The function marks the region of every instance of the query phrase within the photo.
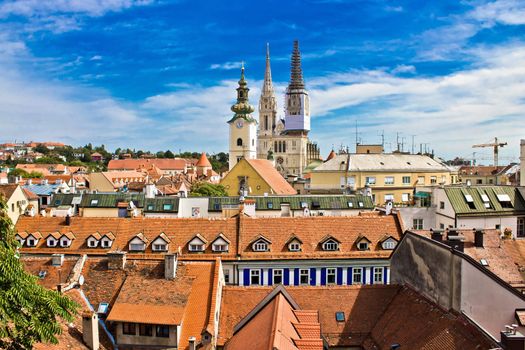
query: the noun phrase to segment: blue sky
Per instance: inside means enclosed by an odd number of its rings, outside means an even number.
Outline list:
[[[471,157],[476,150],[478,162],[491,163],[491,149],[472,149],[471,144],[487,142],[495,136],[510,143],[499,155],[505,161],[516,160],[519,155],[519,139],[525,136],[525,2],[508,0],[492,1],[351,1],[333,0],[279,1],[27,0],[0,2],[0,140],[55,140],[77,145],[89,142],[106,145],[110,148],[125,147],[216,152],[227,151],[229,108],[234,101],[241,60],[245,62],[252,103],[256,106],[264,72],[265,44],[270,42],[273,78],[278,92],[279,112],[282,116],[283,92],[289,78],[289,60],[293,41],[298,38],[303,56],[303,70],[312,105],[312,139],[318,141],[325,157],[333,146],[354,145],[356,119],[361,142],[378,144],[384,131],[387,151],[395,148],[397,131],[409,151],[414,134],[417,150],[421,142],[444,158],[456,156]]]

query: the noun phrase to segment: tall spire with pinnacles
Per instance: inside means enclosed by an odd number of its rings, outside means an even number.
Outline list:
[[[291,77],[290,82],[286,90],[285,103],[285,132],[290,133],[308,134],[310,130],[310,114],[309,97],[305,87],[301,64],[301,59],[298,41],[294,41],[294,45],[291,60]]]
[[[267,44],[266,57],[266,66],[263,85],[261,91],[261,96],[259,102],[259,135],[269,135],[273,134],[276,126],[277,106],[272,80],[271,74],[270,59],[269,44]]]

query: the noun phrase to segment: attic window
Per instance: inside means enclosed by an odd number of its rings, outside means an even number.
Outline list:
[[[204,245],[202,244],[190,244],[189,247],[189,251],[196,252],[200,252],[204,251]]]
[[[304,202],[300,202],[301,208],[307,208],[308,207],[308,203],[303,201]]]
[[[361,250],[367,250],[369,249],[369,245],[368,242],[362,242],[358,243],[358,249]]]
[[[268,210],[269,209],[273,209],[273,202],[268,202],[267,205]]]
[[[42,271],[44,270],[40,271],[39,270],[38,277],[41,279],[45,278],[46,274],[47,276],[47,271]]]
[[[480,263],[481,265],[487,267],[485,266],[489,266],[489,264],[487,260],[485,259],[480,259]]]
[[[345,317],[344,312],[343,312],[340,311],[335,313],[336,321],[339,322],[343,322],[345,321]]]
[[[328,251],[335,251],[339,249],[338,244],[335,240],[330,239],[330,240],[325,241],[322,246],[323,250]]]
[[[289,251],[294,251],[294,252],[302,250],[301,249],[301,247],[299,242],[291,242],[288,247],[289,249]]]
[[[470,209],[476,209],[473,198],[471,195],[464,193],[464,197]]]
[[[392,240],[388,240],[383,243],[383,249],[388,250],[393,250],[395,248],[396,244],[396,242]]]
[[[253,250],[257,252],[263,252],[268,251],[268,245],[266,242],[262,241],[256,241],[253,246]]]
[[[172,204],[164,204],[163,206],[163,210],[165,211],[172,210],[173,206]]]
[[[312,208],[315,209],[319,209],[320,207],[320,203],[317,201],[313,201],[312,204]]]
[[[348,206],[349,208],[353,208],[353,202],[348,202]]]
[[[363,202],[359,202],[358,204],[360,208],[363,208],[364,207],[364,203]]]
[[[497,194],[498,202],[499,200],[500,204],[503,208],[513,208],[513,206],[510,198],[508,194]]]
[[[148,204],[147,209],[148,211],[152,211],[154,209],[154,205],[152,204]]]
[[[92,199],[90,203],[90,205],[94,206],[98,205],[98,199]]]

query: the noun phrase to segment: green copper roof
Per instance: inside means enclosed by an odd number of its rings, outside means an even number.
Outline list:
[[[472,215],[497,215],[506,214],[511,215],[517,213],[525,213],[525,202],[515,187],[507,186],[451,186],[444,189],[447,196],[456,214],[465,216]],[[507,196],[510,202],[500,201]]]
[[[179,206],[179,197],[157,197],[155,198],[146,198],[144,205],[144,213],[151,212],[168,212],[177,213]]]
[[[256,120],[249,115],[255,110],[253,106],[249,104],[249,88],[247,87],[247,83],[244,76],[244,64],[241,69],[241,77],[238,83],[240,85],[237,89],[237,104],[232,105],[231,109],[235,114],[232,119],[227,122],[230,123],[238,118],[242,118],[250,122],[254,121]]]

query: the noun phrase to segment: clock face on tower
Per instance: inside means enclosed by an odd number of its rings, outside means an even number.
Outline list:
[[[240,119],[236,122],[236,127],[240,129],[243,127],[243,121],[244,120]]]

